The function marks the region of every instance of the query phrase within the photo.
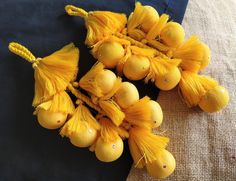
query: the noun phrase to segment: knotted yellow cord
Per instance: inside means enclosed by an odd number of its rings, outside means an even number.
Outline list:
[[[8,47],[11,52],[21,57],[29,62],[33,64],[33,68],[37,67],[37,65],[39,61],[42,58],[36,58],[27,48],[20,44],[15,42],[11,42],[9,45],[9,47]]]

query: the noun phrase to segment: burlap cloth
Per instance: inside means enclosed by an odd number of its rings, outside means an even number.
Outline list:
[[[236,181],[236,103],[235,99],[236,85],[236,0],[190,0],[188,5],[183,23],[188,38],[191,34],[198,34],[201,39],[209,45],[212,51],[212,59],[211,64],[200,74],[207,74],[212,76],[228,89],[231,97],[230,103],[226,109],[218,113],[210,114],[202,112],[197,108],[191,109],[187,108],[182,102],[178,95],[177,90],[165,92],[161,92],[159,96],[158,101],[162,106],[164,114],[164,121],[160,130],[166,130],[165,135],[169,136],[171,140],[168,148],[175,156],[177,164],[174,174],[164,180],[174,180],[178,181],[185,180],[197,180],[201,181],[208,180],[214,181],[219,180]],[[153,179],[147,175],[145,170],[142,170],[133,168],[128,176],[127,181],[148,181]]]

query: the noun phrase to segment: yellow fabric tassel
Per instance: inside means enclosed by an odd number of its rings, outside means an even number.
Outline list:
[[[140,41],[141,40],[144,38],[145,38],[145,32],[147,32],[155,23],[155,22],[159,20],[159,15],[158,13],[153,7],[149,6],[141,6],[143,5],[139,2],[136,2],[134,11],[129,17],[127,27],[127,31],[129,36],[135,39]]]
[[[117,103],[113,100],[111,98],[116,92],[119,88],[122,82],[121,78],[117,78],[117,79],[113,88],[109,93],[100,98],[99,97],[98,103],[99,105],[105,113],[112,121],[116,126],[119,126],[122,122],[124,119],[125,115],[122,111]]]
[[[84,128],[82,127],[87,127],[87,128],[91,127],[96,130],[98,130],[100,129],[100,125],[92,115],[88,109],[88,108],[83,105],[80,103],[77,108],[76,108],[72,117],[67,121],[63,127],[60,132],[61,136],[65,136],[70,137],[72,134],[80,132],[80,129]]]
[[[156,54],[156,51],[152,49],[148,48],[150,49],[146,48],[142,48],[135,46],[130,46],[130,47],[132,54],[137,55],[144,56],[149,58],[153,58]]]
[[[173,52],[173,57],[182,59],[182,61],[180,65],[180,67],[184,70],[195,72],[197,72],[205,67],[209,64],[210,60],[210,51],[208,47],[200,41],[198,37],[196,36],[191,36],[185,43]]]
[[[155,135],[148,130],[143,128],[135,127],[134,127],[129,130],[129,140],[128,138],[129,147],[131,154],[135,164],[135,167],[142,168],[148,163],[150,163],[157,159],[158,154],[156,153],[160,150],[165,149],[169,141],[169,138],[156,135]]]
[[[149,40],[153,40],[157,38],[160,34],[162,30],[165,26],[168,21],[169,17],[167,14],[163,14],[162,16],[161,14],[159,21],[156,22],[154,26],[150,29],[146,36],[146,39]]]
[[[69,114],[73,114],[75,107],[74,109],[74,105],[70,97],[65,91],[62,91],[54,95],[52,99],[37,106],[36,111],[35,110],[34,114],[37,114],[38,109],[43,109],[50,112],[57,112]]]
[[[99,62],[92,67],[90,71],[86,73],[86,75],[81,78],[79,82],[80,87],[96,96],[97,102],[102,109],[105,113],[114,123],[114,124],[119,125],[121,124],[125,116],[118,105],[114,101],[110,99],[115,93],[118,89],[121,83],[121,79],[119,78],[117,78],[117,79],[114,86],[110,92],[107,93],[109,94],[103,95],[103,94],[96,81],[96,76],[100,71],[104,70],[104,66],[103,64]]]
[[[160,77],[166,74],[171,71],[174,67],[178,67],[181,62],[181,60],[179,59],[166,59],[158,57],[154,57],[156,58],[151,59],[150,64],[150,70],[148,74],[145,79],[146,84],[150,79],[153,83],[155,80],[155,78],[159,76]]]
[[[125,14],[115,13],[108,11],[97,11],[87,12],[84,10],[71,5],[66,5],[65,9],[68,14],[72,16],[79,16],[84,18],[87,30],[87,36],[85,42],[87,45],[91,46],[101,40],[105,37],[115,32],[120,32],[124,29],[127,22],[127,19]]]
[[[181,79],[179,83],[179,90],[180,94],[183,98],[186,103],[189,107],[197,106],[200,100],[206,93],[208,91],[214,88],[218,85],[218,82],[211,78],[212,77],[198,75],[198,74],[188,71],[184,71],[183,70]]]
[[[64,47],[60,50],[46,57],[42,58],[35,58],[30,51],[21,45],[13,42],[9,44],[9,50],[27,60],[33,64],[35,81],[35,94],[33,102],[33,106],[37,106],[43,102],[47,101],[55,94],[61,91],[65,90],[69,83],[75,79],[78,71],[79,51],[72,43]]]
[[[99,121],[99,122],[101,126],[100,134],[102,139],[103,139],[104,142],[113,142],[119,138],[119,134],[118,134],[116,126],[108,119],[106,118],[101,118]]]
[[[99,62],[97,63],[82,77],[79,82],[79,86],[85,90],[98,97],[102,97],[103,96],[102,91],[97,84],[95,78],[98,73],[104,69],[104,65],[101,63]]]
[[[146,96],[145,97],[141,99],[137,102],[126,109],[124,110],[125,116],[125,120],[132,125],[140,127],[145,127],[143,128],[151,129],[154,123],[153,122],[151,119],[151,109],[149,104],[150,98]]]

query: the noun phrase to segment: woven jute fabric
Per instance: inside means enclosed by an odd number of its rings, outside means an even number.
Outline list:
[[[170,143],[167,149],[175,155],[177,166],[175,171],[171,176],[163,180],[178,181],[193,181],[197,180],[202,181],[208,180],[213,181],[236,181],[236,94],[235,96],[236,88],[236,0],[190,0],[188,5],[183,23],[186,33],[186,38],[193,34],[197,34],[203,42],[207,43],[210,47],[212,52],[212,59],[210,65],[200,73],[212,76],[222,85],[226,87],[229,91],[230,97],[230,102],[226,109],[218,113],[209,114],[203,112],[198,108],[189,109],[181,100],[178,94],[177,88],[174,90],[166,92],[160,92],[159,96],[157,100],[163,108],[164,118],[160,131],[165,131],[165,135],[170,137]],[[147,175],[145,170],[133,168],[128,176],[127,181],[149,181],[156,180]]]

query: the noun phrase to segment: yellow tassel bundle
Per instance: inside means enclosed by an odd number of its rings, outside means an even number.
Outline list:
[[[194,87],[199,84],[198,79],[194,75],[189,83],[185,85],[184,76],[185,75],[180,73],[183,71],[191,72],[196,74],[210,63],[211,53],[209,48],[205,43],[201,42],[197,36],[192,36],[187,40],[185,42],[185,32],[182,26],[176,22],[169,21],[169,15],[165,14],[160,16],[156,10],[150,6],[143,6],[140,2],[136,2],[134,11],[129,16],[127,24],[123,24],[123,30],[119,31],[115,28],[108,33],[97,26],[97,30],[105,36],[89,46],[93,47],[91,52],[98,61],[103,63],[106,68],[116,68],[119,75],[123,75],[130,80],[139,80],[144,79],[146,84],[150,80],[155,83],[156,87],[165,91],[173,89],[181,82],[179,86],[181,90],[186,103],[189,105],[189,97],[193,97],[196,96],[196,91]],[[212,103],[206,103],[207,96],[205,96],[200,104],[199,101],[202,97],[203,91],[196,97],[194,99],[198,100],[199,105],[205,112],[215,112],[220,110],[226,106],[229,100],[227,90],[222,87],[224,94],[220,94],[218,89],[213,93],[207,94]],[[90,24],[96,23],[96,21],[86,21],[86,27]],[[217,101],[218,97],[224,97],[224,101]],[[87,12],[79,7],[80,11]],[[67,11],[69,15],[74,15]],[[121,19],[120,23],[125,23]],[[106,21],[106,17],[102,20]],[[124,30],[126,25],[126,31]],[[189,74],[190,76],[195,74]]]
[[[54,95],[58,92],[65,90],[69,83],[75,79],[77,75],[78,70],[79,50],[72,43],[64,47],[60,50],[46,57],[42,58],[35,58],[30,51],[23,46],[17,43],[13,42],[9,44],[9,50],[14,53],[20,56],[28,61],[33,64],[35,81],[35,94],[33,102],[33,106],[36,106],[48,100]]]
[[[44,58],[36,58],[26,47],[14,42],[9,44],[9,50],[33,64],[35,81],[35,93],[33,104],[40,125],[48,129],[56,129],[62,127],[59,134],[69,138],[71,143],[78,147],[89,147],[90,151],[94,151],[98,160],[105,162],[111,162],[116,160],[122,155],[124,147],[123,140],[128,138],[129,147],[136,167],[141,168],[145,167],[148,173],[156,179],[165,178],[174,172],[176,164],[173,155],[165,149],[170,139],[152,133],[152,129],[160,126],[163,119],[163,113],[159,104],[146,96],[140,99],[138,89],[131,82],[124,82],[111,71],[105,68],[115,68],[119,75],[123,75],[131,80],[140,80],[144,79],[145,83],[154,82],[159,89],[167,91],[172,89],[178,85],[180,95],[189,107],[198,106],[205,112],[215,112],[224,108],[229,103],[229,95],[226,89],[219,85],[217,81],[208,76],[198,75],[199,71],[205,68],[210,63],[211,53],[209,47],[199,40],[198,36],[192,36],[185,42],[185,31],[179,23],[169,21],[169,15],[165,14],[159,16],[158,12],[151,6],[144,6],[136,1],[134,12],[129,15],[128,21],[124,14],[107,11],[93,11],[89,12],[71,5],[65,7],[66,12],[72,16],[79,16],[84,18],[87,31],[85,44],[92,48],[91,53],[98,61],[81,79],[75,82],[78,73],[79,51],[72,43]],[[69,91],[77,97],[76,108],[66,91]],[[82,88],[89,96],[79,92]],[[92,115],[91,109],[96,112]]]

